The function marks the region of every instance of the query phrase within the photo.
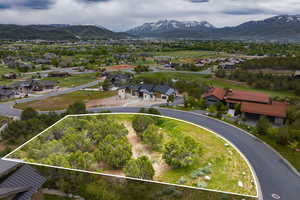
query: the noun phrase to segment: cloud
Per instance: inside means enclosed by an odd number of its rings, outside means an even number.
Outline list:
[[[17,9],[21,8],[36,9],[48,9],[55,3],[54,0],[0,0],[0,9]]]
[[[195,20],[199,21],[206,20],[218,27],[229,26],[234,26],[249,20],[261,20],[281,13],[288,14],[293,14],[300,13],[300,4],[299,0],[286,0],[282,1],[274,0],[0,0],[0,23],[31,24],[93,24],[102,25],[110,29],[118,31],[123,31],[146,22],[151,22],[164,19],[187,20]]]

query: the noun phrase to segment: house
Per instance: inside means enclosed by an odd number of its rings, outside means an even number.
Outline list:
[[[234,62],[223,62],[225,63],[220,63],[219,67],[220,69],[229,70],[233,70],[237,67],[235,67],[236,63]]]
[[[53,81],[44,80],[28,79],[30,80],[22,81],[18,82],[11,85],[11,87],[19,91],[20,92],[24,93],[28,93],[34,91],[41,91],[47,89],[54,89],[57,84],[57,82]]]
[[[127,83],[128,83],[129,80],[131,80],[133,75],[129,73],[114,73],[104,72],[104,74],[102,75],[106,76],[106,80],[109,80],[112,84],[115,87],[119,87]]]
[[[287,115],[287,104],[283,102],[274,101],[270,99],[268,95],[261,93],[245,91],[233,90],[226,90],[219,88],[210,88],[202,97],[206,100],[207,105],[211,105],[215,104],[219,102],[225,103],[229,108],[234,109],[236,105],[241,105],[241,109],[242,117],[253,119],[258,119],[262,116],[266,116],[272,121],[276,124],[281,125],[283,124],[285,119]]]
[[[46,178],[39,174],[35,169],[28,165],[10,161],[7,161],[0,159],[0,199],[13,200],[25,200],[34,199],[35,194],[39,192],[39,190],[46,181]]]
[[[16,79],[17,78],[17,74],[15,73],[7,73],[9,74],[4,74],[3,73],[2,78],[7,79]]]
[[[9,99],[14,98],[15,94],[15,90],[14,92],[10,87],[2,86],[0,86],[0,100],[5,100]]]
[[[294,76],[293,74],[294,79],[300,79],[300,70],[296,70],[298,71],[295,71]]]
[[[135,85],[131,85],[122,87],[119,88],[118,93],[119,98],[124,99],[134,97],[142,99],[146,101],[149,100],[155,101],[158,100],[163,100],[167,102],[168,98],[172,96],[176,97],[177,94],[175,89],[172,88],[166,85],[162,85],[144,84],[139,84]]]

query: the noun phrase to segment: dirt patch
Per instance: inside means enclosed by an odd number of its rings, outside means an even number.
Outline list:
[[[126,122],[122,123],[124,124],[128,131],[129,132],[127,136],[128,139],[130,144],[132,145],[132,149],[133,157],[136,158],[140,157],[141,156],[147,156],[152,162],[153,167],[155,171],[155,177],[153,178],[156,178],[163,174],[163,172],[164,172],[170,169],[170,167],[166,164],[162,158],[162,155],[158,152],[152,152],[148,145],[143,144],[139,137],[137,135],[131,124],[132,123]]]
[[[135,107],[150,106],[152,105],[165,103],[165,101],[155,100],[157,101],[148,101],[137,98],[134,98],[120,99],[118,95],[111,97],[102,99],[98,99],[92,100],[87,102],[86,105],[88,108],[97,107]]]
[[[248,84],[244,82],[235,81],[231,80],[229,80],[218,78],[214,78],[215,80],[219,80],[232,84],[244,86],[248,86]]]
[[[114,66],[105,67],[106,70],[114,70],[112,71],[118,70],[133,69],[137,66],[127,65],[116,65]]]

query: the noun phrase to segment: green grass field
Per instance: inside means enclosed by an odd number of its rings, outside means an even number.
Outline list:
[[[15,108],[22,109],[24,109],[28,107],[31,107],[37,110],[42,111],[50,111],[61,110],[65,109],[70,105],[78,101],[82,101],[86,103],[87,102],[91,100],[100,99],[111,97],[116,95],[116,92],[109,91],[109,92],[88,91],[78,91],[76,92],[70,93],[48,98],[43,100],[34,101],[25,103],[17,104],[16,103]]]
[[[164,136],[162,145],[171,140],[180,140],[186,136],[190,136],[200,145],[202,150],[198,153],[198,157],[191,166],[183,168],[174,169],[166,165],[163,160],[161,151],[154,151],[141,141],[137,140],[131,140],[132,134],[136,134],[132,128],[129,128],[135,116],[134,114],[108,114],[110,120],[115,120],[120,123],[124,124],[128,131],[128,138],[132,147],[132,152],[137,151],[133,149],[138,149],[139,155],[144,155],[149,157],[153,164],[159,164],[155,168],[156,175],[153,180],[176,184],[182,177],[187,181],[179,184],[223,191],[251,195],[256,195],[256,189],[250,168],[247,163],[235,148],[227,144],[227,142],[213,133],[207,130],[192,124],[177,120],[163,117],[155,120],[159,120],[159,127]],[[66,119],[50,129],[41,136],[37,138],[29,144],[13,154],[9,157],[25,160],[29,160],[33,159],[30,152],[34,151],[37,156],[43,148],[41,141],[44,138],[52,138],[51,134],[53,134],[52,130],[58,131],[62,127],[70,127],[70,120]],[[122,175],[121,169],[109,169],[100,167],[91,169],[109,174]],[[71,117],[79,122],[84,119],[89,120],[95,120],[95,116]],[[201,175],[193,176],[194,172],[200,169],[209,169]],[[34,160],[43,164],[46,158],[39,157],[40,161]],[[243,182],[243,187],[238,186],[238,182]],[[203,186],[199,186],[199,182],[206,184]],[[91,166],[99,166],[96,162]],[[46,148],[52,148],[48,144]],[[53,152],[57,152],[57,149],[53,149]],[[101,121],[101,118],[96,119]],[[72,123],[76,123],[74,120]],[[37,149],[32,149],[33,147]]]
[[[96,73],[89,73],[87,74],[81,74],[73,75],[69,77],[64,78],[48,77],[43,80],[47,80],[56,81],[58,82],[58,86],[63,87],[67,87],[65,88],[78,86],[81,85],[86,84],[88,83],[96,80]]]

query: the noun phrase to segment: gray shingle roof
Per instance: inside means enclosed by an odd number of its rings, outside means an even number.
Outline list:
[[[17,168],[20,164],[16,162],[7,161],[0,159],[0,178],[6,175]]]
[[[17,196],[16,200],[30,200],[33,194],[35,194],[42,185],[46,182],[46,178],[45,178],[38,173],[35,169],[28,165],[24,165],[18,169],[11,175],[7,178],[0,184],[0,188],[9,188],[26,187],[31,188],[26,192],[21,193]]]

